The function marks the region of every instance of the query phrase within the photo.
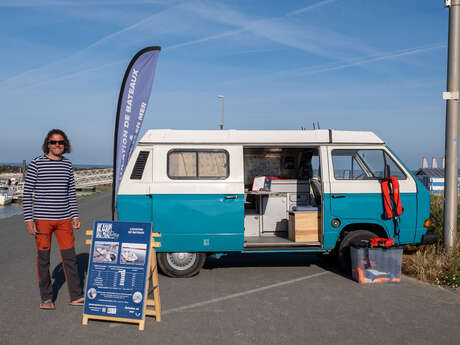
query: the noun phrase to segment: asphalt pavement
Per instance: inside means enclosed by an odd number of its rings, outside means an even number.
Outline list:
[[[82,307],[68,306],[69,296],[60,263],[57,242],[53,240],[51,269],[54,280],[57,310],[53,311],[40,310],[35,265],[35,248],[33,238],[25,232],[22,215],[0,220],[0,254],[1,280],[0,345],[29,344],[107,344],[114,345],[137,344],[255,344],[259,345],[280,344],[460,344],[460,293],[423,283],[404,277],[399,285],[361,285],[336,272],[323,256],[300,254],[236,254],[217,259],[208,259],[200,274],[189,279],[176,279],[160,276],[160,293],[163,312],[161,323],[148,318],[143,332],[135,325],[90,320],[87,326],[81,325]],[[79,200],[82,229],[76,232],[76,247],[82,279],[87,265],[89,247],[84,244],[84,229],[91,229],[94,220],[110,219],[110,193],[95,195]]]

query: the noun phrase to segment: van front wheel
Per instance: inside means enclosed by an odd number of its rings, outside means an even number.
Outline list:
[[[340,243],[337,249],[337,257],[338,265],[341,271],[345,273],[351,273],[350,244],[355,241],[364,240],[370,240],[378,236],[374,233],[366,230],[355,230],[355,231],[348,233],[343,239]]]
[[[170,252],[166,253],[157,253],[158,264],[161,271],[166,275],[171,277],[175,277],[182,278],[191,277],[199,273],[200,270],[204,264],[206,257],[204,253],[188,252]]]

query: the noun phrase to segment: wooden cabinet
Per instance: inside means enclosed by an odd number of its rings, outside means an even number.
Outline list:
[[[320,238],[319,237],[321,226],[321,213],[317,211],[296,211],[289,213],[289,240],[296,242],[319,242]]]

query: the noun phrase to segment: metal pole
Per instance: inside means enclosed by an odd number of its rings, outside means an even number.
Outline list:
[[[222,108],[221,117],[222,117],[220,126],[220,130],[223,130],[224,128],[224,97],[225,96],[221,95],[216,96],[222,101]]]
[[[460,53],[460,0],[445,0],[445,7],[449,8],[448,60],[447,81],[447,92],[443,93],[443,97],[446,101],[446,121],[445,144],[446,159],[444,201],[444,222],[443,227],[444,247],[446,251],[451,252],[456,246],[457,222],[458,190],[458,135],[459,93]]]
[[[222,123],[221,128],[223,131],[224,127],[224,98],[222,98]]]

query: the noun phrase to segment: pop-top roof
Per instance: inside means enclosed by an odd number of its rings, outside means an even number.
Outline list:
[[[147,130],[139,143],[182,143],[205,144],[222,144],[226,143],[239,144],[294,144],[317,143],[335,143],[358,144],[381,144],[385,142],[372,132],[368,131],[350,131],[328,130],[182,130],[160,129]]]

